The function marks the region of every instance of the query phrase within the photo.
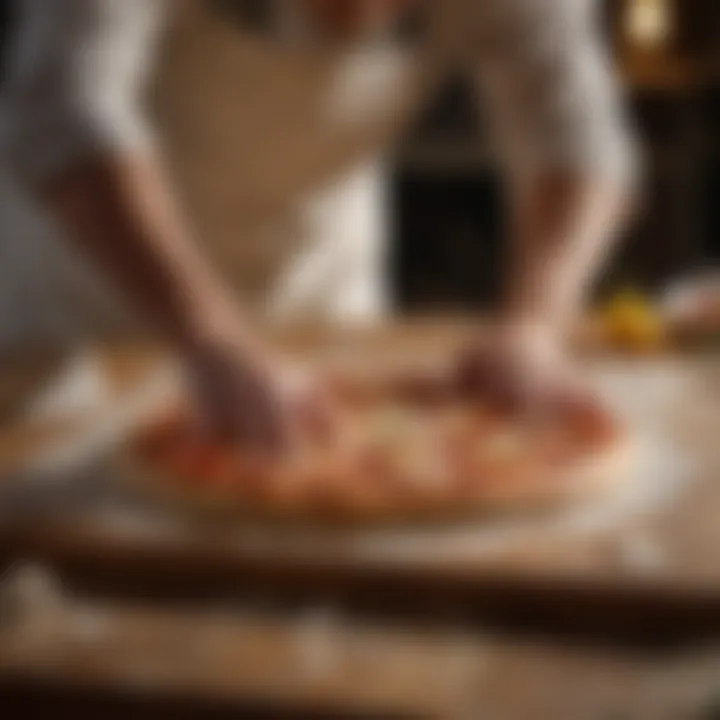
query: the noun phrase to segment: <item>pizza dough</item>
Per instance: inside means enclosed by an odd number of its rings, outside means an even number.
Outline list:
[[[280,520],[295,523],[385,523],[465,520],[500,511],[562,505],[610,491],[624,475],[631,448],[626,430],[606,411],[585,409],[560,417],[532,422],[493,410],[452,391],[435,378],[406,376],[401,378],[344,378],[335,386],[343,410],[340,436],[333,442],[310,440],[285,457],[269,458],[229,444],[207,442],[194,431],[188,413],[174,409],[142,428],[131,441],[125,455],[127,476],[143,491],[191,508],[208,509],[252,519]]]

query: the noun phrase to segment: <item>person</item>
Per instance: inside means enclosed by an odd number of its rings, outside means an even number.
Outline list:
[[[532,399],[549,408],[579,399],[582,393],[567,359],[565,338],[629,208],[635,176],[632,145],[591,0],[451,0],[439,4],[412,0],[281,0],[262,4],[272,37],[237,31],[218,21],[207,2],[181,3],[176,0],[19,0],[15,39],[10,50],[0,118],[2,161],[14,184],[41,204],[76,253],[89,260],[182,354],[197,392],[198,404],[211,428],[262,448],[286,449],[301,416],[329,417],[331,405],[318,381],[298,378],[254,330],[255,309],[287,319],[311,313],[344,321],[382,318],[389,309],[384,273],[385,225],[383,182],[385,150],[436,79],[457,66],[472,72],[485,101],[505,176],[512,231],[505,296],[492,343],[472,346],[457,365],[479,391],[500,393],[518,403]],[[169,178],[174,157],[189,159],[187,132],[200,117],[204,120],[208,153],[194,152],[203,192],[243,210],[234,231],[240,237],[217,253],[232,282],[223,281],[188,218]],[[143,105],[143,92],[161,63],[161,42],[184,26],[194,51],[175,63],[175,148],[155,130]],[[401,43],[394,32],[410,13],[424,13],[425,32],[417,43]],[[178,99],[194,85],[206,96],[192,108]],[[232,284],[248,292],[245,302],[237,300]],[[224,75],[231,79],[214,90],[212,80]],[[281,232],[278,217],[295,219]],[[232,133],[218,122],[232,116]],[[233,164],[230,176],[216,168]]]

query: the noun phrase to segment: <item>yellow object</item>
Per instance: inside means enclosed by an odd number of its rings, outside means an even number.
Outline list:
[[[650,352],[658,350],[664,346],[667,334],[662,315],[645,297],[638,293],[630,291],[625,291],[615,296],[601,311],[601,321],[605,340],[611,347],[636,352]]]

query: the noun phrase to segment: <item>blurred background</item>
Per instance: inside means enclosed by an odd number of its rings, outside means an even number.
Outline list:
[[[615,289],[621,284],[652,290],[674,276],[718,260],[720,248],[720,5],[716,0],[605,0],[605,30],[644,152],[646,179],[641,213],[601,285]],[[481,105],[477,101],[471,77],[449,77],[406,134],[393,159],[391,194],[393,249],[392,277],[396,299],[403,310],[420,310],[440,304],[468,308],[487,303],[496,296],[500,275],[497,271],[504,234],[498,173],[488,146]],[[207,233],[235,238],[232,213],[205,209],[190,191],[188,201]],[[215,70],[200,71],[188,80],[189,103],[197,107],[216,96],[211,85],[228,81],[213,74],[219,65],[210,63]],[[12,3],[0,3],[3,45],[12,34]],[[176,147],[185,176],[202,173],[202,168],[192,168],[192,153]],[[172,94],[161,97],[166,116],[178,115]],[[227,22],[232,22],[235,2],[216,2]],[[228,108],[212,108],[207,112],[226,115],[225,125],[235,122]],[[217,186],[233,184],[232,174],[217,179]],[[211,46],[196,42],[195,59],[202,63],[197,49]]]

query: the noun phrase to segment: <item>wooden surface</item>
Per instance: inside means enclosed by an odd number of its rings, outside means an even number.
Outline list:
[[[24,697],[24,708],[41,707],[44,696],[58,709],[74,707],[102,709],[132,708],[134,717],[190,717],[208,717],[210,708],[235,708],[263,708],[272,717],[419,717],[458,718],[498,717],[516,720],[622,717],[647,720],[715,717],[718,707],[717,683],[720,678],[720,655],[716,648],[670,655],[624,654],[612,649],[544,645],[467,632],[459,627],[396,627],[354,619],[326,606],[309,607],[290,616],[235,604],[165,608],[73,597],[35,569],[26,568],[0,584],[0,699]]]
[[[112,468],[105,460],[47,482],[30,475],[0,495],[0,653],[0,700],[5,708],[43,712],[60,708],[88,717],[232,717],[250,707],[258,717],[401,717],[550,719],[560,717],[705,718],[717,712],[720,654],[712,645],[720,629],[720,570],[713,553],[720,537],[716,407],[720,398],[720,370],[708,360],[675,358],[620,363],[639,380],[652,373],[683,380],[661,412],[674,418],[673,435],[693,456],[693,476],[672,501],[598,531],[510,534],[503,542],[437,549],[430,533],[408,552],[387,553],[388,539],[362,547],[334,538],[305,545],[196,523],[114,493]],[[444,326],[360,337],[354,332],[333,346],[337,355],[392,360],[401,355],[428,357],[457,341],[458,329]],[[0,389],[9,388],[0,440],[0,458],[19,459],[11,449],[29,428],[21,420],[22,398],[52,378],[49,361],[36,358],[0,369]],[[113,380],[113,403],[130,398],[156,360],[153,352],[117,349],[100,355]],[[66,428],[55,427],[26,444],[32,454],[48,441],[83,432],[98,419],[93,413]],[[318,336],[301,335],[290,344],[302,352],[317,345]],[[673,654],[651,654],[656,647],[674,647]],[[24,570],[27,560],[44,568]]]
[[[97,491],[115,479],[107,463],[90,470],[90,477],[68,478],[68,489],[60,482],[29,488],[19,510],[0,516],[0,559],[35,558],[61,566],[70,573],[92,575],[97,583],[130,582],[137,577],[153,592],[220,594],[254,588],[280,595],[315,594],[345,595],[362,604],[401,608],[463,603],[468,610],[506,623],[538,616],[545,621],[601,628],[607,604],[634,618],[649,633],[668,630],[668,617],[677,620],[671,629],[702,635],[710,625],[720,629],[720,567],[711,551],[720,542],[720,493],[716,434],[720,373],[712,361],[675,358],[661,361],[629,361],[621,366],[642,378],[645,371],[658,373],[669,362],[674,377],[682,377],[682,387],[663,412],[672,416],[674,438],[688,451],[695,466],[672,502],[665,502],[591,530],[513,531],[489,543],[482,522],[460,543],[440,532],[421,531],[384,537],[316,536],[309,540],[270,531],[247,531],[195,522],[154,507],[138,506],[123,495]],[[412,327],[379,336],[353,333],[331,347],[348,357],[359,357],[363,348],[376,359],[411,355],[427,357],[458,339],[457,326]],[[131,389],[149,355],[115,351],[108,356],[114,368],[122,366],[121,397]],[[573,597],[578,609],[569,617],[556,600]],[[307,335],[292,344],[299,349],[318,343]]]
[[[462,628],[407,628],[354,620],[327,607],[310,607],[292,616],[240,606],[163,608],[108,602],[92,602],[58,592],[56,587],[28,590],[28,577],[8,579],[0,590],[4,611],[0,616],[0,701],[21,700],[24,717],[32,706],[56,713],[69,708],[86,710],[79,716],[127,717],[132,709],[132,717],[237,717],[238,708],[254,708],[256,712],[241,717],[357,717],[466,718],[491,717],[536,720],[626,717],[641,720],[712,718],[718,710],[717,684],[720,679],[720,653],[715,649],[669,655],[624,654],[611,649],[544,645],[464,632]],[[222,707],[226,714],[209,714]]]

